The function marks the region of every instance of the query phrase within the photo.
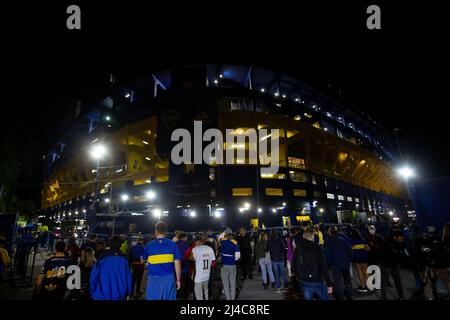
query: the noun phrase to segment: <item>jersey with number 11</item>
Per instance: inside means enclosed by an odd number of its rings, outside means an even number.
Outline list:
[[[194,281],[197,283],[201,282],[208,281],[210,276],[210,271],[212,262],[215,261],[215,255],[213,249],[210,247],[205,245],[201,245],[193,248],[192,252],[195,262],[195,267],[196,273]]]

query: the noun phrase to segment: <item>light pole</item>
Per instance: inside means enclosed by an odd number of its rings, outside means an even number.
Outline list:
[[[118,216],[119,212],[119,201],[117,201],[117,207],[116,212],[113,216],[113,222],[112,231],[112,235],[114,235],[115,229],[115,218]],[[129,198],[128,194],[122,194],[120,200],[125,203],[126,202],[130,199]]]
[[[423,217],[418,217],[420,216],[417,211],[418,207],[415,200],[416,198],[415,185],[414,187],[413,179],[416,175],[416,174],[413,168],[408,165],[404,165],[397,170],[397,173],[404,181],[408,197],[414,205],[414,209],[416,212],[417,217],[422,220]]]
[[[95,201],[93,207],[93,212],[90,213],[90,219],[89,224],[93,226],[95,225],[96,215],[98,207],[99,199],[99,178],[100,160],[106,155],[107,151],[106,147],[104,145],[100,144],[96,144],[91,148],[90,153],[91,157],[96,160],[96,167],[95,188]]]

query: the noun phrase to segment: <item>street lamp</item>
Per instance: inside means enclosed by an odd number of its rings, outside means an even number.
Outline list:
[[[91,149],[90,153],[93,159],[99,160],[105,156],[107,152],[107,150],[105,146],[101,144],[95,144]]]

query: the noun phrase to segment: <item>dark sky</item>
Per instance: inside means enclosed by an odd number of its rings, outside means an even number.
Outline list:
[[[382,30],[370,31],[365,26],[367,3],[345,4],[320,2],[313,7],[294,6],[293,1],[265,4],[257,2],[241,8],[238,3],[227,2],[227,6],[206,7],[199,3],[147,8],[131,4],[94,6],[82,1],[82,31],[65,30],[65,4],[52,5],[39,3],[29,7],[13,7],[8,10],[7,28],[2,28],[3,49],[2,72],[4,95],[2,105],[2,132],[16,132],[19,137],[36,139],[39,143],[40,158],[58,134],[58,122],[67,102],[83,93],[95,91],[108,85],[108,75],[113,72],[120,82],[144,75],[151,69],[173,64],[214,62],[251,64],[276,68],[294,75],[319,88],[334,91],[341,88],[345,102],[367,112],[388,128],[402,128],[400,139],[406,156],[424,179],[450,175],[450,161],[448,137],[447,101],[449,65],[448,33],[444,30],[444,8],[420,6],[409,2],[400,2],[397,7],[380,1],[382,12]]]

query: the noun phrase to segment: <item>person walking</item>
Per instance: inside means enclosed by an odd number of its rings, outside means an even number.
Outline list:
[[[143,238],[138,238],[136,244],[131,247],[129,255],[132,268],[132,292],[135,299],[137,299],[141,296],[142,292],[141,291],[141,287],[142,279],[144,271],[144,264],[143,257],[144,249]]]
[[[62,241],[58,241],[55,246],[55,255],[45,261],[40,273],[36,279],[33,297],[38,300],[63,300],[65,296],[67,288],[66,283],[67,277],[68,277],[66,272],[68,267],[72,264],[71,260],[65,254],[66,244]]]
[[[105,241],[97,241],[96,244],[95,248],[91,247],[94,250],[95,254],[95,258],[98,260],[101,256],[107,252],[107,247]]]
[[[393,278],[398,296],[398,299],[403,300],[404,298],[403,288],[401,280],[399,265],[399,261],[401,256],[401,253],[404,249],[404,237],[402,231],[395,231],[385,239],[381,252],[380,258],[381,278],[381,300],[387,300],[387,288],[390,275]]]
[[[77,265],[78,265],[78,261],[80,254],[80,248],[77,244],[74,238],[70,238],[69,241],[69,245],[68,243],[67,249],[69,256],[72,262],[72,264]]]
[[[327,264],[331,271],[334,285],[334,290],[333,290],[336,300],[353,300],[352,291],[352,284],[350,272],[350,269],[353,258],[353,254],[352,249],[348,242],[339,236],[338,231],[335,227],[330,227],[328,231],[329,236],[326,241],[324,248]]]
[[[379,265],[380,258],[381,254],[381,250],[383,245],[383,239],[380,235],[376,233],[376,228],[373,224],[368,227],[368,233],[366,237],[366,241],[369,247],[368,256],[368,264],[371,265]]]
[[[306,227],[303,231],[303,241],[295,248],[292,267],[293,272],[295,273],[301,284],[302,292],[305,300],[312,300],[315,294],[318,296],[320,300],[328,300],[328,294],[333,293],[333,288],[324,254],[319,246],[314,243],[314,229],[311,227]],[[325,280],[326,286],[324,283]]]
[[[268,288],[267,274],[269,274],[269,277],[271,285],[275,285],[275,280],[270,259],[270,256],[267,251],[267,234],[264,232],[262,232],[259,237],[259,241],[257,243],[255,247],[255,255],[261,270],[263,286],[264,290]]]
[[[72,294],[71,297],[75,300],[79,300],[84,301],[91,300],[90,289],[90,276],[93,266],[96,262],[94,250],[91,248],[86,248],[84,256],[85,261],[81,261],[79,265],[80,269],[80,286],[81,286],[80,290],[72,290]]]
[[[84,258],[84,253],[87,247],[88,248],[92,248],[94,251],[95,252],[97,248],[97,235],[92,233],[88,241],[81,245],[81,259],[83,262]],[[96,258],[98,259],[97,255]]]
[[[91,297],[95,300],[126,300],[132,295],[132,276],[127,257],[120,252],[120,248],[122,244],[121,236],[115,235],[110,239],[110,250],[101,256],[99,258],[92,268],[90,276],[90,283]]]
[[[240,259],[240,249],[237,241],[232,238],[232,231],[228,228],[224,233],[224,238],[220,238],[221,256],[222,264],[221,273],[221,277],[225,295],[226,300],[235,300],[236,296],[236,261]]]
[[[251,237],[244,227],[239,228],[239,234],[237,238],[237,242],[238,242],[241,254],[240,265],[242,272],[243,280],[247,279],[247,277],[252,280],[252,273],[251,266],[252,260]]]
[[[208,285],[210,276],[210,271],[212,266],[215,262],[216,258],[213,250],[210,246],[206,245],[208,238],[207,234],[203,234],[197,241],[196,245],[192,251],[191,259],[195,261],[195,277],[194,282],[195,284],[194,289],[196,300],[209,300],[209,289]]]
[[[353,262],[357,271],[359,279],[359,284],[358,291],[363,292],[368,292],[367,285],[366,286],[367,278],[368,254],[369,247],[368,246],[366,240],[363,239],[360,232],[356,229],[352,229],[351,232],[350,243],[352,247],[353,255]]]
[[[286,273],[285,268],[285,262],[286,248],[283,240],[279,237],[278,232],[274,229],[272,229],[270,238],[267,243],[267,251],[269,252],[276,284],[276,293],[288,292],[287,284],[288,285]],[[281,287],[281,281],[283,281],[283,290]]]
[[[180,289],[181,285],[181,261],[182,257],[180,251],[175,243],[171,240],[166,238],[167,228],[167,224],[162,221],[155,224],[155,234],[156,238],[152,241],[146,244],[143,256],[144,261],[147,261],[148,269],[146,299],[149,300],[176,300],[176,291]]]

